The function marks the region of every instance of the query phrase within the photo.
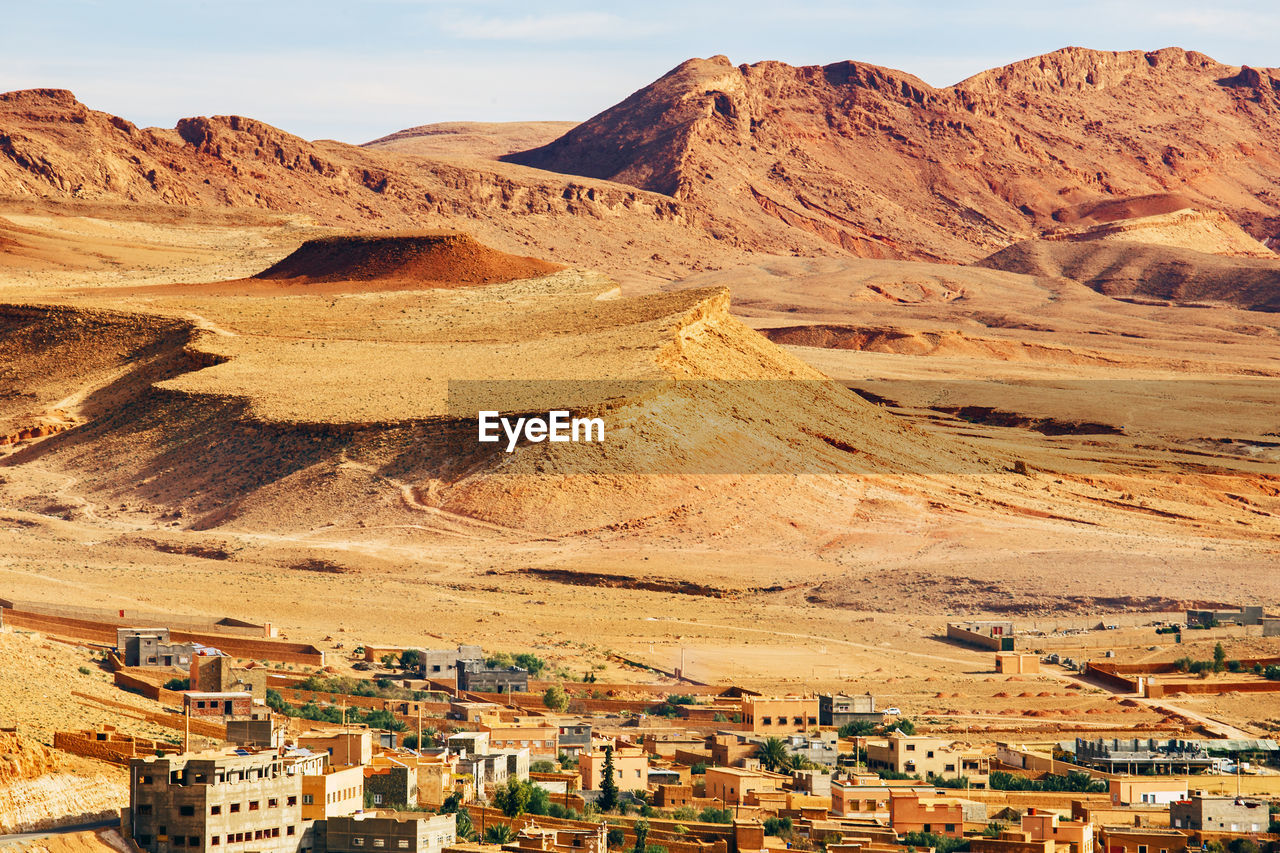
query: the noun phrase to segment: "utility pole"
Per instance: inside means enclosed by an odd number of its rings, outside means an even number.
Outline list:
[[[423,743],[422,710],[420,701],[417,705],[417,750],[420,754],[423,749]]]
[[[184,745],[183,752],[185,754],[190,752],[190,704],[188,699],[184,707]]]

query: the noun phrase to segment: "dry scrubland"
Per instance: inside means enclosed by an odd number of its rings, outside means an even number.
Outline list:
[[[186,118],[174,129],[139,128],[53,89],[0,95],[0,126],[12,141],[0,170],[0,592],[20,598],[243,615],[310,636],[336,632],[396,643],[472,640],[553,651],[571,671],[615,651],[669,668],[684,650],[701,678],[785,687],[902,682],[901,706],[982,721],[1008,692],[1051,716],[1072,702],[1053,677],[1018,690],[988,680],[990,661],[932,640],[947,613],[1042,615],[1171,609],[1194,602],[1280,601],[1280,443],[1273,416],[1280,371],[1280,259],[1260,242],[1280,233],[1273,145],[1280,118],[1273,71],[1225,66],[1195,52],[1105,53],[1067,49],[937,90],[903,73],[852,62],[819,69],[695,59],[583,125],[417,127],[362,147],[303,140],[243,116]],[[590,380],[645,380],[644,392],[571,383],[535,402],[595,411],[610,419],[613,440],[573,458],[542,444],[508,455],[467,446],[472,425],[444,406],[449,379]],[[1160,713],[1090,697],[1099,724],[1155,722]],[[774,379],[768,390],[682,381]],[[693,432],[720,437],[691,447],[678,439]],[[1168,104],[1200,103],[1194,122]],[[747,474],[745,459],[782,473]]]

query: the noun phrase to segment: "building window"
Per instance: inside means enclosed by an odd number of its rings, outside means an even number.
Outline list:
[[[286,801],[286,806],[295,806],[298,804],[298,800],[297,796],[289,796]]]
[[[195,805],[179,805],[179,814],[182,816],[194,816],[195,812]]]
[[[905,745],[906,751],[915,751],[916,745],[913,743],[909,743]]]
[[[249,801],[249,811],[254,811],[259,810],[259,801]]]
[[[295,836],[295,826],[291,825],[286,828],[286,836]]]
[[[185,837],[180,835],[173,837],[173,846],[185,846]]]
[[[240,809],[241,803],[231,803],[230,806],[230,813],[236,813],[240,812],[241,808]]]
[[[210,815],[220,815],[222,810],[221,805],[212,805],[210,809]]]
[[[139,804],[136,810],[137,814],[144,815],[148,815],[152,814],[153,809],[151,804]]]
[[[312,805],[314,800],[313,795],[309,794],[302,794],[302,805]],[[292,797],[289,799],[293,799]]]
[[[279,804],[278,803],[278,799],[274,798],[269,798],[267,804],[268,808],[278,808]]]
[[[190,836],[188,839],[188,846],[193,847],[200,847],[200,836]]]
[[[220,845],[220,836],[214,834],[211,838],[210,846],[216,846]]]
[[[380,848],[385,847],[385,840],[381,838],[375,838],[372,845],[376,848]]]
[[[1139,845],[1138,848],[1138,853],[1147,853],[1147,845]]]
[[[808,719],[808,723],[810,726],[818,724],[817,723],[817,718],[815,717],[810,716]]]
[[[152,836],[144,834],[136,837],[138,844],[143,847],[149,846],[152,842]]]
[[[141,779],[141,784],[149,785],[153,784],[153,776],[149,775],[144,775]]]
[[[365,839],[362,837],[353,837],[352,842],[353,846],[360,847],[364,847]]]
[[[949,833],[955,831],[955,824],[945,824],[945,831]]]
[[[772,725],[772,717],[762,717],[762,725],[769,726],[767,725]]]
[[[409,843],[407,839],[399,839],[397,844],[398,848],[402,849],[406,849],[409,847]]]

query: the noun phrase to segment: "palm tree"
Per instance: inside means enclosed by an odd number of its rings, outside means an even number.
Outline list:
[[[762,766],[768,771],[780,771],[788,769],[790,758],[785,740],[775,736],[770,736],[759,746],[755,755],[760,761]]]
[[[513,843],[514,839],[514,833],[508,825],[502,824],[492,824],[485,829],[484,839],[486,843],[500,845]]]
[[[456,835],[460,838],[466,840],[474,840],[476,833],[469,812],[466,808],[459,808],[456,813]]]

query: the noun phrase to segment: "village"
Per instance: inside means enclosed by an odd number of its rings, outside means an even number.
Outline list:
[[[937,642],[968,666],[969,684],[991,684],[990,696],[970,698],[948,691],[898,695],[887,673],[880,686],[769,692],[736,684],[711,684],[641,661],[621,659],[573,674],[536,653],[492,648],[493,641],[403,648],[332,636],[310,642],[282,639],[272,625],[236,620],[98,612],[0,600],[3,632],[84,655],[115,695],[77,693],[65,699],[114,722],[54,731],[49,748],[120,773],[118,817],[106,821],[134,853],[318,853],[536,851],[547,853],[755,853],[785,849],[834,853],[1180,853],[1185,850],[1243,853],[1280,850],[1280,720],[1230,721],[1177,703],[1204,696],[1280,710],[1280,619],[1250,605],[1055,629],[1001,620],[950,622]],[[69,814],[43,822],[50,832],[81,828],[82,815]]]

